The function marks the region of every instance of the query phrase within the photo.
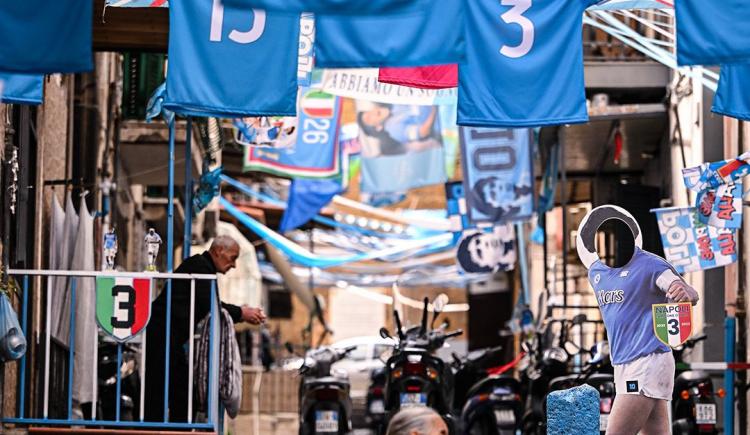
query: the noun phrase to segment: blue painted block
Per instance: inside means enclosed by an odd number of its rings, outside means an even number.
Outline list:
[[[547,435],[599,435],[599,416],[600,411],[599,404],[600,396],[596,389],[588,385],[584,385],[570,389],[552,392],[547,397]]]

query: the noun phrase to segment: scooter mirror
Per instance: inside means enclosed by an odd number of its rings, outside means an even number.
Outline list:
[[[284,343],[285,348],[290,354],[294,354],[295,353],[293,347],[293,345],[288,341]]]
[[[380,334],[381,338],[392,338],[388,331],[385,327],[381,327],[379,331],[379,336]]]
[[[574,316],[572,320],[572,324],[575,325],[580,325],[587,321],[587,317],[586,314],[579,314],[575,316]]]
[[[447,295],[444,293],[440,293],[435,299],[432,304],[433,304],[433,311],[436,313],[441,313],[445,308],[448,303],[449,299]]]

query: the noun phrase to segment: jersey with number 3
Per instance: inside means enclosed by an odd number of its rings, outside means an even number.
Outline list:
[[[525,127],[588,122],[584,85],[582,43],[582,15],[585,9],[602,0],[473,0],[466,2],[467,14],[466,38],[467,54],[465,63],[459,65],[459,91],[458,124],[483,127]]]
[[[673,281],[681,279],[668,262],[657,255],[635,248],[633,256],[625,266],[617,268],[608,267],[600,261],[596,261],[589,270],[588,277],[595,294],[607,332],[613,364],[624,364],[653,353],[667,352],[671,349],[657,339],[653,325],[652,305],[668,303],[666,292]]]

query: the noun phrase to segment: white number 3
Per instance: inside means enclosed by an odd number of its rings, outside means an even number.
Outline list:
[[[501,4],[505,6],[514,6],[500,17],[508,24],[518,24],[522,29],[523,33],[521,42],[519,45],[512,47],[505,45],[500,49],[500,53],[511,58],[519,58],[525,56],[531,49],[534,43],[535,31],[533,23],[526,17],[522,15],[525,12],[532,6],[532,0],[501,0]]]

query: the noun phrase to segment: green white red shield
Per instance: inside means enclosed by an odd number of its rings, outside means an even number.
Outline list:
[[[300,106],[303,112],[308,116],[314,118],[333,118],[336,112],[336,108],[337,100],[335,96],[318,90],[311,90],[304,94],[301,100]]]
[[[669,346],[674,347],[681,345],[692,335],[692,304],[688,302],[686,303],[656,304],[652,305],[653,322],[655,335],[660,341]]]
[[[150,317],[151,303],[151,278],[105,277],[96,277],[96,316],[99,326],[117,341],[122,342],[127,341],[143,330],[148,323]]]

